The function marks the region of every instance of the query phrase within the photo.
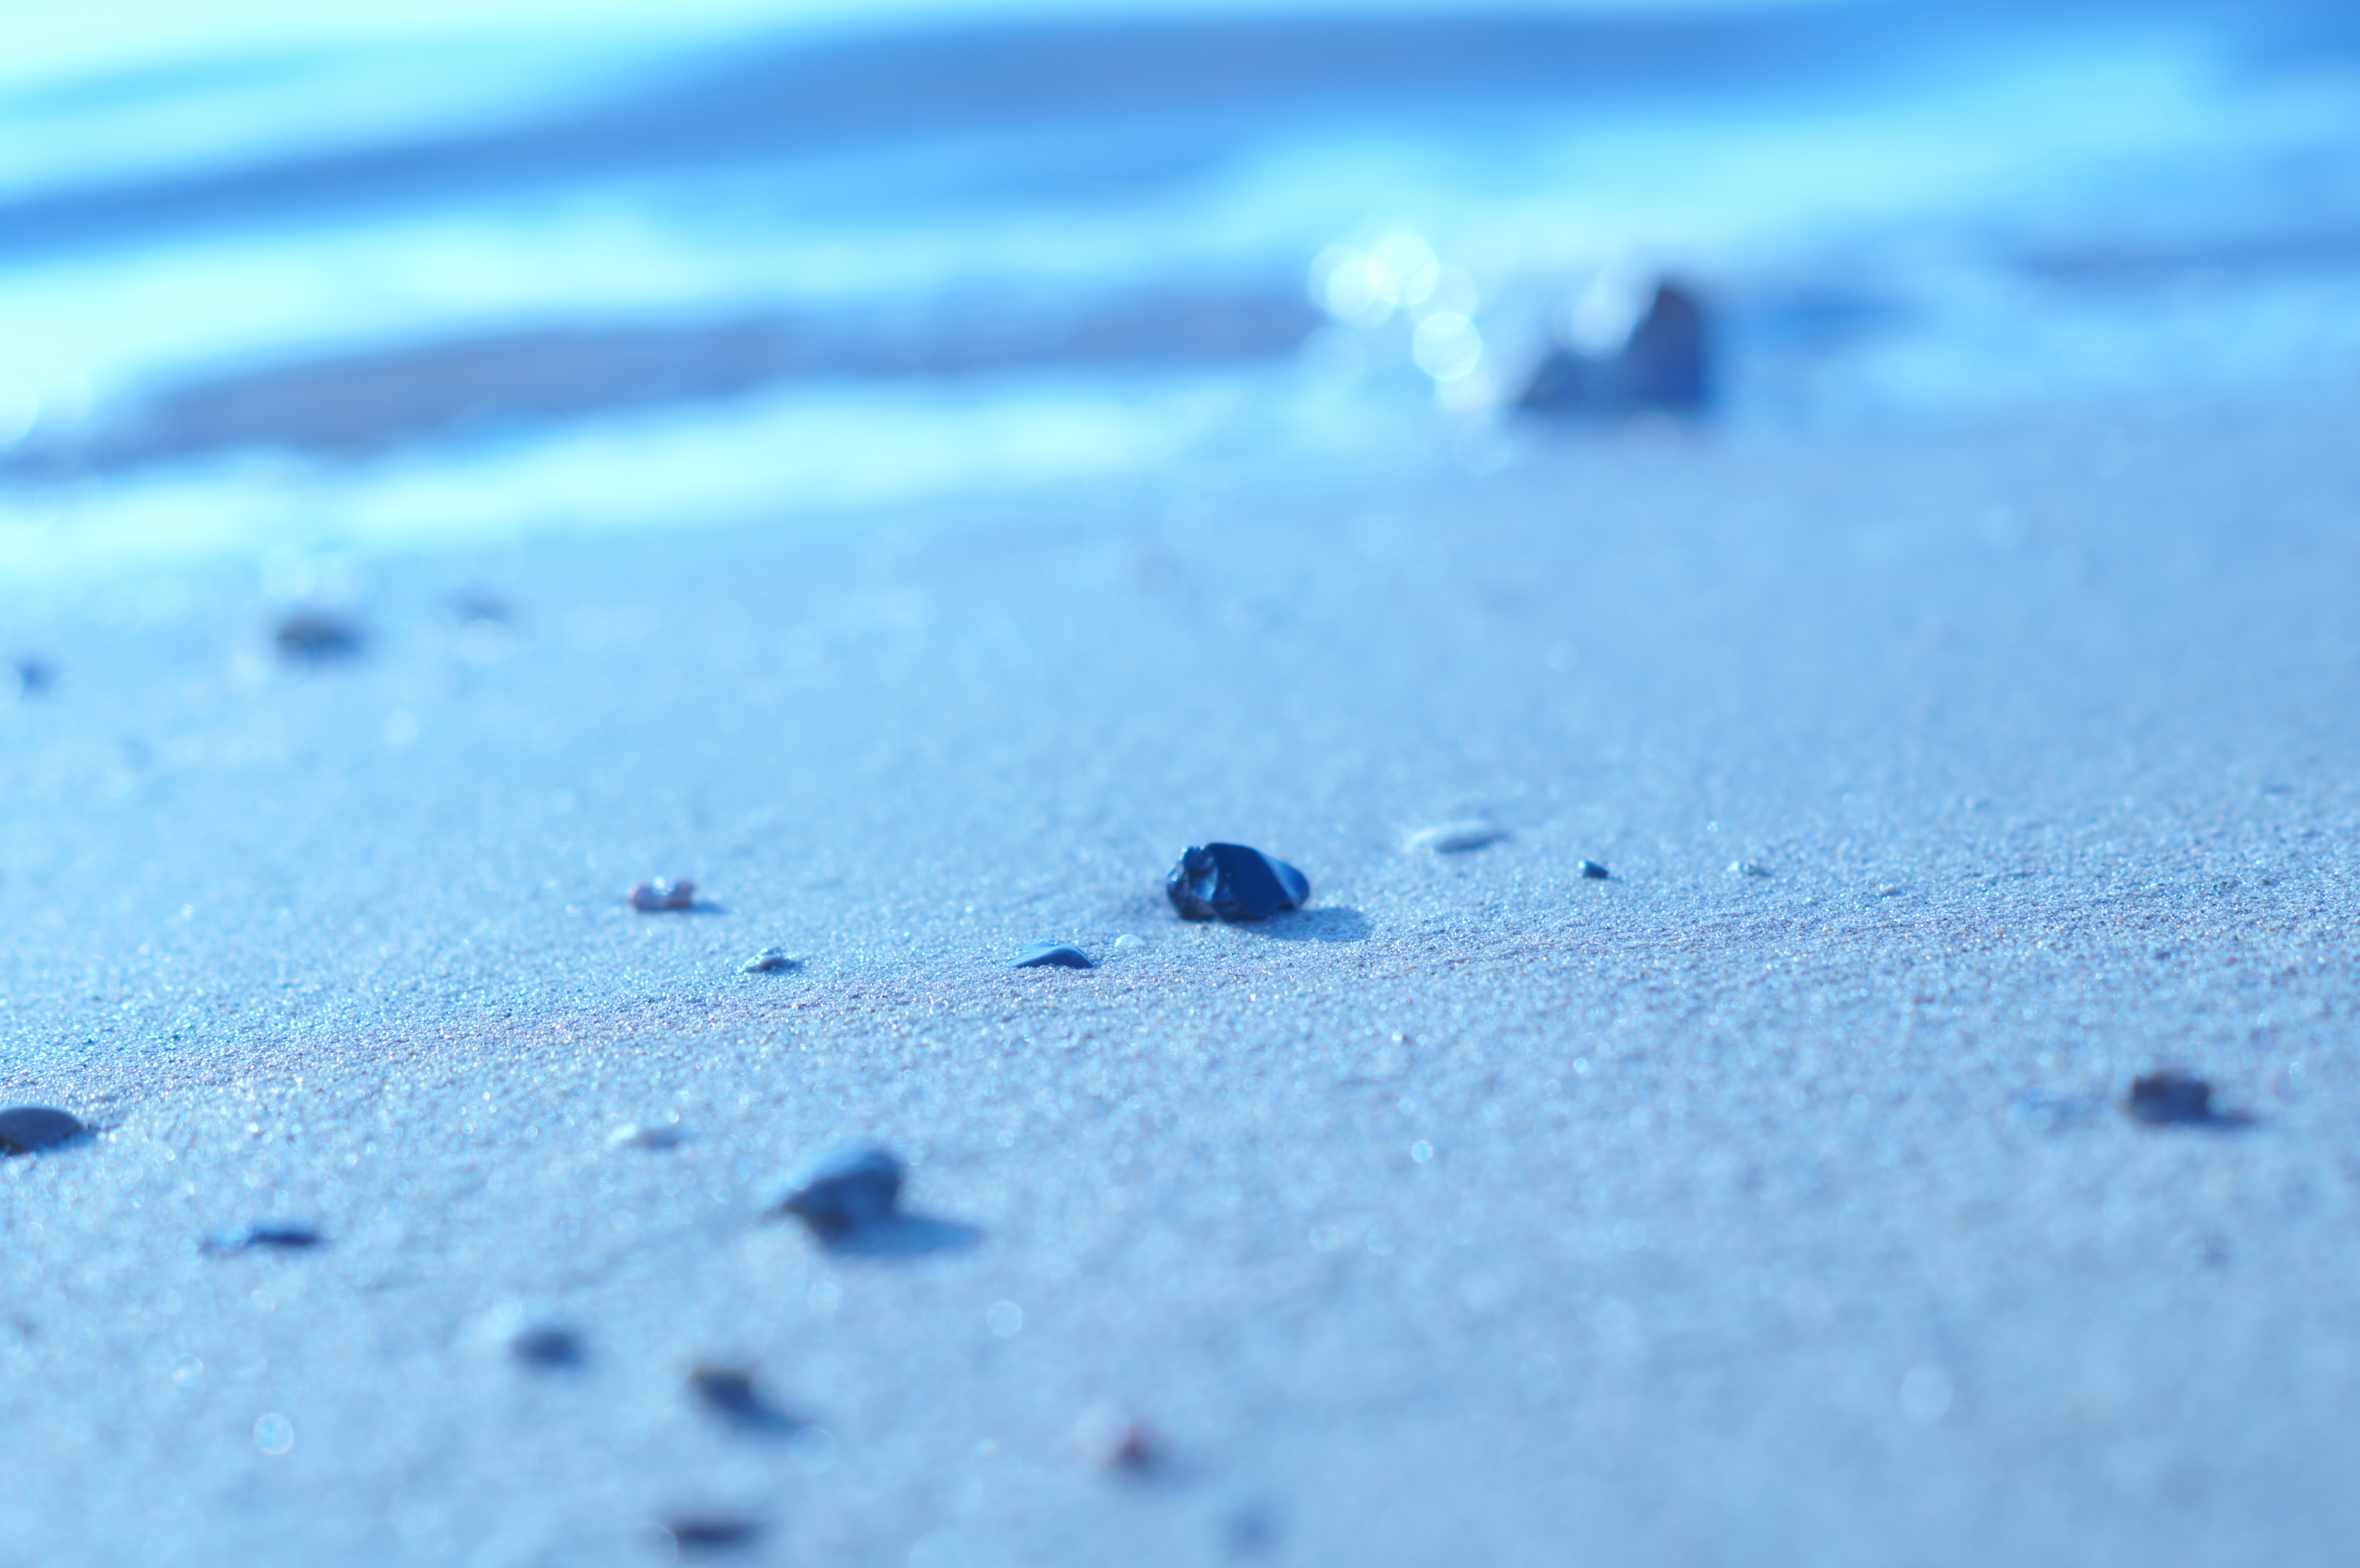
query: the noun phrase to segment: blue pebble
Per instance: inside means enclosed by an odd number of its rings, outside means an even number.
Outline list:
[[[1167,896],[1184,920],[1255,920],[1298,908],[1308,900],[1311,887],[1303,872],[1246,845],[1215,843],[1187,848],[1166,879]]]
[[[87,1131],[86,1126],[68,1113],[48,1106],[15,1106],[0,1112],[0,1156],[37,1152],[63,1145]]]
[[[899,1159],[880,1146],[864,1140],[839,1145],[812,1157],[790,1173],[769,1209],[798,1217],[824,1240],[839,1240],[869,1225],[894,1219],[907,1169]]]
[[[1040,942],[1026,947],[1011,966],[1016,968],[1052,966],[1082,969],[1094,967],[1090,959],[1078,949],[1071,945],[1050,942]]]

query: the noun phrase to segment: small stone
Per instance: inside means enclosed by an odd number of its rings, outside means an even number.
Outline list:
[[[645,1125],[626,1122],[614,1128],[607,1137],[610,1146],[617,1148],[629,1147],[653,1151],[669,1150],[686,1141],[686,1133],[675,1125]]]
[[[280,655],[289,660],[314,664],[357,655],[362,649],[364,636],[355,624],[330,612],[313,609],[295,612],[278,624],[273,639]]]
[[[26,699],[37,697],[48,691],[55,678],[52,667],[45,660],[33,657],[25,657],[12,661],[6,668],[14,696]]]
[[[1404,844],[1413,852],[1422,851],[1439,855],[1459,855],[1481,849],[1509,837],[1507,831],[1480,821],[1463,821],[1431,826],[1410,834]]]
[[[628,898],[631,908],[641,912],[684,910],[692,908],[694,900],[694,883],[687,879],[657,878],[637,884],[630,889]]]
[[[1586,878],[1596,879],[1607,879],[1610,876],[1609,869],[1603,865],[1593,860],[1584,859],[1579,862],[1579,868],[1581,876]]]
[[[1102,1401],[1083,1411],[1073,1430],[1074,1447],[1087,1464],[1102,1470],[1136,1473],[1153,1466],[1159,1452],[1151,1432],[1142,1421],[1117,1402]]]
[[[1731,864],[1728,869],[1730,874],[1752,877],[1769,877],[1772,874],[1766,866],[1752,861],[1737,861]]]
[[[200,1243],[200,1251],[213,1254],[225,1254],[261,1249],[279,1251],[309,1249],[323,1244],[324,1238],[311,1227],[294,1224],[273,1223],[252,1225],[243,1233],[208,1238]]]
[[[760,1522],[745,1519],[713,1516],[681,1517],[665,1521],[661,1529],[683,1556],[716,1554],[749,1547],[763,1533]]]
[[[875,1143],[863,1140],[840,1145],[818,1153],[791,1173],[769,1210],[799,1217],[824,1241],[840,1241],[865,1226],[895,1219],[906,1169],[897,1157]]]
[[[1307,901],[1311,890],[1306,877],[1297,869],[1248,846],[1216,843],[1187,848],[1166,879],[1166,894],[1184,920],[1254,920],[1295,909]]]
[[[740,965],[740,974],[775,974],[792,971],[800,967],[800,962],[780,948],[769,947],[761,950]]]
[[[1013,962],[1011,967],[1020,969],[1050,966],[1080,969],[1089,969],[1094,966],[1087,955],[1074,946],[1051,942],[1037,942],[1024,949]]]
[[[2189,1125],[2206,1126],[2222,1125],[2230,1120],[2214,1110],[2212,1104],[2212,1086],[2204,1080],[2168,1068],[2135,1078],[2124,1107],[2133,1118],[2150,1126]]]
[[[570,1329],[545,1325],[523,1329],[509,1341],[508,1349],[514,1358],[527,1366],[545,1370],[572,1370],[580,1368],[586,1361],[586,1353],[581,1338]]]
[[[693,1393],[704,1405],[735,1425],[746,1430],[789,1436],[806,1423],[771,1404],[757,1388],[751,1369],[699,1366],[693,1368],[688,1380]]]
[[[1114,950],[1119,953],[1131,953],[1142,949],[1148,945],[1147,939],[1135,933],[1123,933],[1116,938],[1112,945]]]
[[[85,1125],[68,1113],[52,1107],[27,1105],[0,1110],[0,1156],[33,1153],[56,1148],[79,1137],[88,1130]]]

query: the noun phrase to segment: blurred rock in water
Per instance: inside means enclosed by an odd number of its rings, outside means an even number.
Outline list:
[[[1646,411],[1697,412],[1710,403],[1709,334],[1705,314],[1693,295],[1669,282],[1657,285],[1652,302],[1617,349],[1600,355],[1558,346],[1541,363],[1517,399],[1517,407],[1533,413],[1560,418],[1614,417]]]

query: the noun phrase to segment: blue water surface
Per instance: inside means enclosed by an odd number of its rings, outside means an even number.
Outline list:
[[[1741,439],[2304,396],[2350,384],[2360,351],[2360,27],[2332,5],[1929,4],[1310,8],[911,5],[855,11],[710,4],[583,14],[526,1],[312,16],[235,5],[198,19],[125,1],[64,15],[17,9],[18,51],[0,71],[0,571],[28,574],[297,542],[398,547],[518,532],[794,516],[1078,480],[1185,474],[1228,463],[1497,466],[1546,433],[1510,410],[1534,365],[1558,345],[1608,353],[1663,277],[1683,280],[1710,312],[1717,427]]]

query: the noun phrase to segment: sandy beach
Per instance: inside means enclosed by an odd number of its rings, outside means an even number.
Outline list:
[[[1664,427],[1538,443],[1497,474],[1399,480],[1208,466],[1200,485],[1075,487],[817,522],[351,556],[336,583],[359,652],[290,662],[250,558],[48,583],[5,604],[6,636],[55,676],[0,712],[0,1103],[58,1105],[101,1129],[79,1146],[0,1160],[0,1560],[30,1563],[639,1563],[675,1552],[778,1564],[2333,1563],[2355,1529],[2360,1082],[2352,1066],[2360,466],[2344,406],[1770,442]],[[762,1209],[766,1183],[815,1148],[871,1136],[910,1162],[907,1207],[980,1236],[925,1256],[843,1257]],[[1310,908],[1251,927],[1178,921],[1161,886],[1181,848],[1214,838],[1256,844],[1309,874]],[[2147,1127],[2119,1108],[2133,1075],[2166,1063],[2204,1075],[2248,1127]],[[1109,1400],[1138,1421],[1152,1464],[1110,1469],[1076,1450],[1076,1423]],[[765,1421],[697,1396],[697,1368],[751,1369]],[[624,894],[649,877],[694,877],[694,909],[636,914]],[[316,1247],[200,1252],[257,1223],[315,1228]],[[578,1366],[531,1365],[511,1348],[534,1327],[574,1334]],[[1096,969],[1009,969],[1040,940],[1077,943]],[[1440,855],[1408,835],[1467,821],[1504,836]],[[739,973],[766,946],[799,967]]]

